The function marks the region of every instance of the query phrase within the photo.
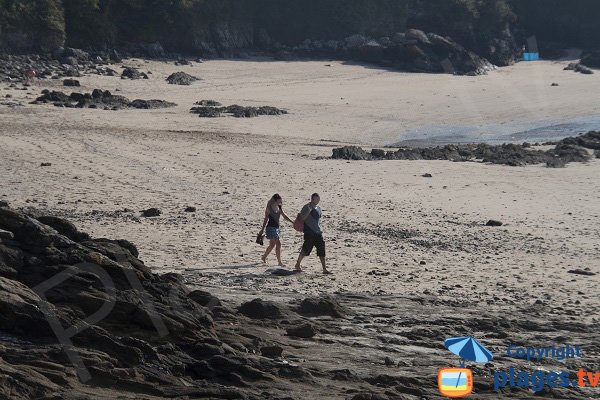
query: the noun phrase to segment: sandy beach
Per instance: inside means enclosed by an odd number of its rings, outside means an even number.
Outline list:
[[[84,76],[77,91],[86,92],[98,87],[134,99],[161,99],[177,103],[177,107],[157,110],[102,111],[28,104],[45,88],[64,91],[60,81],[40,81],[23,92],[0,84],[0,97],[10,94],[25,106],[0,108],[0,198],[14,206],[68,218],[93,237],[126,238],[137,245],[142,260],[155,272],[180,272],[191,287],[203,288],[232,304],[258,297],[290,302],[308,295],[337,295],[358,314],[369,314],[359,307],[390,307],[386,334],[393,335],[408,313],[427,320],[422,329],[439,324],[429,340],[441,344],[446,331],[452,331],[452,312],[459,321],[470,315],[519,318],[518,314],[535,306],[542,327],[545,315],[567,324],[587,324],[580,330],[564,328],[563,335],[589,344],[587,365],[598,361],[598,333],[587,330],[598,326],[600,207],[600,159],[556,169],[543,166],[511,167],[472,162],[424,161],[348,161],[330,159],[332,149],[344,143],[376,148],[406,140],[452,142],[539,141],[567,136],[597,119],[600,111],[596,95],[600,89],[600,74],[586,75],[562,70],[569,60],[518,64],[475,77],[403,73],[362,65],[330,61],[209,61],[184,67],[157,61],[128,60],[124,63],[152,73],[149,80],[122,80],[116,77]],[[333,276],[322,276],[315,255],[305,260],[303,274],[284,277],[273,276],[274,254],[265,266],[259,259],[264,248],[254,243],[267,200],[274,192],[282,195],[286,212],[294,216],[313,192],[320,192],[327,253]],[[225,104],[268,105],[289,110],[286,116],[199,118],[188,111],[195,101],[209,98]],[[431,348],[405,341],[394,350],[413,373],[423,367],[427,377],[435,375],[435,362],[420,367],[417,359],[437,360]],[[494,337],[493,329],[481,324],[476,330],[500,347],[509,340],[551,341],[560,333],[519,327],[513,337]],[[286,223],[282,230],[283,260],[291,270],[303,238]],[[190,86],[167,85],[164,78],[180,69],[202,79]],[[309,366],[322,364],[317,347],[296,349]],[[360,371],[368,362],[355,349],[348,362]],[[565,131],[540,130],[529,135],[516,133],[566,123]],[[140,210],[157,206],[163,214],[152,218],[141,217]],[[597,398],[598,392],[570,392],[573,398]],[[367,357],[383,357],[379,343]],[[591,277],[568,272],[579,269],[597,273]],[[503,222],[499,228],[484,225],[490,218]],[[326,392],[325,386],[315,385],[314,397]],[[343,365],[343,354],[337,354],[334,364]],[[183,212],[187,206],[195,206],[196,212]],[[350,295],[365,296],[353,303]],[[329,398],[346,398],[339,392]]]

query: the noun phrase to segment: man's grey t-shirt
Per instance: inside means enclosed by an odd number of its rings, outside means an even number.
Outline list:
[[[320,206],[316,206],[310,213],[310,215],[305,219],[304,224],[304,232],[307,234],[321,234],[322,232],[319,224],[322,213]],[[301,214],[304,215],[308,212],[308,204],[301,209]]]

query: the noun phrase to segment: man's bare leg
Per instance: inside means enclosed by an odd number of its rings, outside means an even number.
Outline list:
[[[322,265],[323,271],[324,274],[328,274],[332,273],[326,268],[326,261],[324,256],[321,256],[319,257]]]
[[[302,270],[300,266],[301,262],[305,256],[302,251],[301,251],[299,255],[296,263],[295,268],[296,271],[301,272]]]

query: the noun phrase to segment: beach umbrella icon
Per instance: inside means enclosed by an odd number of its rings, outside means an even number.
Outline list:
[[[455,337],[447,338],[444,342],[445,347],[450,351],[462,358],[461,365],[464,365],[464,360],[474,362],[485,363],[490,361],[493,357],[492,353],[474,338],[469,336],[465,337]]]

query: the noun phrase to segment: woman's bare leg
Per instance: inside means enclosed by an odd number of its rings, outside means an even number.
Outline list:
[[[264,254],[261,258],[261,260],[265,263],[266,263],[266,259],[272,250],[275,246],[275,240],[270,240],[269,244]]]
[[[276,251],[276,255],[278,262],[279,266],[283,266],[283,264],[281,260],[281,243],[279,239],[277,239],[275,240],[276,248],[275,246]]]

